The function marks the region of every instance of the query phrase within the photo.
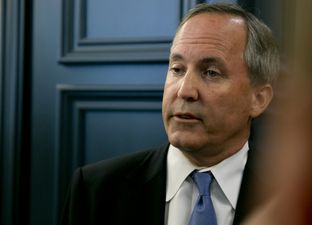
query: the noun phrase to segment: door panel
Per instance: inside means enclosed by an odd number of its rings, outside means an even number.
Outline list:
[[[30,225],[51,225],[56,223],[72,173],[78,166],[160,145],[167,142],[161,117],[161,109],[162,91],[167,69],[167,63],[170,46],[175,30],[184,12],[190,7],[195,5],[197,1],[175,0],[125,0],[119,1],[103,0],[34,0],[33,31],[33,47],[32,60],[33,64],[32,85],[31,152]]]

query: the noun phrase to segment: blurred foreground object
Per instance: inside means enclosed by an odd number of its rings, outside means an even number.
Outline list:
[[[265,162],[261,169],[261,174],[265,182],[263,186],[255,184],[255,188],[260,189],[264,202],[251,216],[243,225],[312,225],[312,32],[311,28],[312,16],[312,0],[304,0],[292,1],[288,0],[284,2],[284,19],[285,28],[284,51],[286,55],[287,62],[282,73],[282,80],[278,82],[279,94],[274,106],[273,115],[269,118],[268,123],[269,128],[264,135],[266,142],[263,147],[264,153],[259,159],[260,163]],[[249,196],[252,198],[259,196]]]

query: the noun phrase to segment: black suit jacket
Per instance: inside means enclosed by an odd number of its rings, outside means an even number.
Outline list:
[[[80,168],[75,172],[70,189],[62,219],[61,225],[129,225],[133,224],[138,225],[164,225],[165,208],[166,182],[166,158],[168,149],[168,145],[160,148],[142,152],[110,160],[102,161],[98,163]],[[240,223],[254,206],[253,201],[249,201],[251,188],[250,180],[255,178],[256,175],[252,166],[253,160],[250,154],[247,161],[240,192],[234,222],[235,225]]]

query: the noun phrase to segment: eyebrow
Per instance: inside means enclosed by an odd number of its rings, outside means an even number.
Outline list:
[[[224,67],[225,63],[224,64],[224,60],[219,57],[205,57],[201,59],[200,59],[198,63],[201,64],[212,64],[222,66]],[[184,60],[184,58],[181,54],[173,53],[175,54],[171,54],[169,60],[172,61],[180,61]]]
[[[221,58],[217,57],[207,57],[200,60],[201,65],[202,64],[213,64],[219,66],[224,66],[224,62]]]
[[[171,60],[178,61],[184,60],[184,57],[182,55],[178,54],[171,54],[169,58],[170,62]]]

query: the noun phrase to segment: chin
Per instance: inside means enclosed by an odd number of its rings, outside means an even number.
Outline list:
[[[202,141],[197,138],[193,138],[189,136],[177,135],[169,135],[169,143],[183,151],[190,152],[196,151],[202,148]]]

